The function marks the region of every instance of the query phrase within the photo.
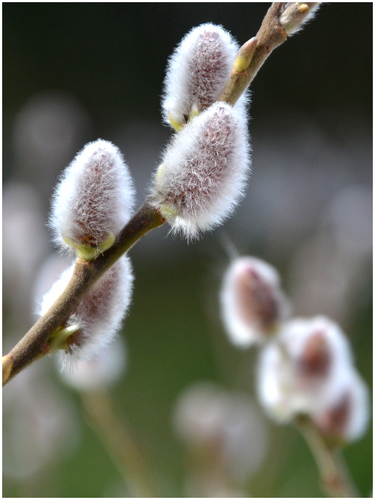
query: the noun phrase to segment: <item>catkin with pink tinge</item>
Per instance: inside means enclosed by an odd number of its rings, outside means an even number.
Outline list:
[[[217,102],[189,122],[174,138],[165,153],[162,161],[154,176],[150,199],[153,206],[161,212],[174,231],[181,231],[189,239],[198,236],[199,232],[208,230],[222,223],[232,212],[244,195],[247,182],[250,172],[250,150],[246,119],[227,103]]]
[[[69,356],[80,359],[87,360],[93,359],[100,354],[104,347],[112,341],[121,325],[123,319],[130,304],[133,285],[133,277],[130,259],[126,256],[122,256],[92,287],[84,296],[77,307],[62,327],[52,335],[50,343],[52,350],[62,350]],[[74,264],[67,269],[44,296],[40,308],[40,316],[44,315],[65,289],[73,274]]]
[[[230,75],[235,58],[239,48],[237,43],[230,34],[220,26],[206,23],[192,29],[181,41],[169,60],[164,83],[164,92],[162,107],[164,121],[178,131],[192,118],[213,104],[220,96]],[[244,96],[241,100],[240,107],[247,102]]]
[[[72,162],[64,171],[53,195],[50,222],[50,226],[53,230],[55,242],[63,248],[73,247],[81,259],[91,260],[112,245],[117,234],[129,219],[132,212],[134,201],[134,190],[130,173],[118,148],[109,142],[100,139],[86,145],[76,156]]]

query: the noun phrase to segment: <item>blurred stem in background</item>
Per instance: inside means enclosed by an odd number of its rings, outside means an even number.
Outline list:
[[[96,390],[81,391],[80,394],[87,419],[89,424],[97,434],[124,480],[131,496],[140,497],[159,497],[158,492],[155,484],[148,464],[138,444],[134,438],[125,421],[123,416],[119,419],[109,392],[104,389]]]
[[[328,496],[335,497],[352,498],[360,496],[347,468],[342,455],[342,451],[339,447],[331,446],[325,439],[313,423],[309,417],[300,415],[296,420],[296,425],[305,439],[314,457],[319,471],[321,482],[321,486]]]

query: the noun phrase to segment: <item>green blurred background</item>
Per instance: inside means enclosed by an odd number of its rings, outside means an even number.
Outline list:
[[[313,22],[271,54],[252,84],[250,128],[253,152],[253,173],[247,196],[233,217],[222,227],[190,244],[160,228],[139,242],[130,252],[136,278],[133,303],[123,329],[127,354],[127,370],[111,389],[118,414],[126,420],[148,455],[164,497],[186,497],[186,448],[173,429],[172,416],[178,396],[192,384],[208,379],[228,391],[239,391],[254,398],[256,352],[237,350],[229,344],[220,321],[218,299],[221,276],[229,261],[227,246],[234,246],[240,254],[255,255],[278,268],[296,315],[327,314],[342,325],[352,344],[359,372],[372,388],[372,3],[324,4]],[[119,145],[134,177],[139,205],[146,194],[150,176],[171,133],[161,122],[160,99],[167,57],[186,32],[205,21],[223,25],[242,44],[257,32],[269,3],[3,3],[3,263],[4,350],[10,349],[35,320],[35,287],[42,263],[55,251],[49,242],[46,224],[50,196],[59,173],[85,143],[100,137]],[[46,358],[11,382],[4,390],[4,464],[3,497],[123,497],[129,494],[103,446],[82,415],[80,397],[62,382],[52,359]],[[248,478],[245,495],[257,497],[321,497],[315,463],[297,430],[264,420],[267,438],[266,450],[256,470]],[[348,464],[363,497],[372,494],[372,426],[363,438],[344,449]]]

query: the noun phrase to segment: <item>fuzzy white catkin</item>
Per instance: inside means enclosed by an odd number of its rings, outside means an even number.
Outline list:
[[[187,387],[178,398],[173,414],[173,424],[176,434],[189,449],[189,451],[206,457],[210,455],[209,450],[215,450],[214,459],[219,461],[233,479],[237,485],[242,487],[251,475],[260,465],[265,455],[267,447],[267,435],[264,420],[259,410],[251,399],[245,394],[227,391],[216,385],[208,382],[199,382]]]
[[[123,226],[130,218],[134,202],[134,189],[130,173],[118,148],[109,141],[99,139],[86,145],[76,156],[72,162],[64,171],[53,195],[50,222],[55,242],[63,248],[69,248],[69,244],[75,247],[101,248],[109,238],[116,236]]]
[[[193,116],[198,114],[218,100],[230,75],[235,58],[239,48],[237,43],[230,34],[220,26],[206,23],[192,29],[182,40],[170,58],[168,63],[164,85],[164,92],[162,106],[164,122],[179,130]],[[245,97],[241,102],[247,101]]]
[[[74,327],[78,330],[71,336],[66,353],[78,359],[85,360],[93,359],[112,341],[120,327],[127,310],[130,305],[133,285],[133,277],[130,259],[126,256],[122,256],[92,287],[84,296],[75,310],[66,323],[65,327]],[[40,315],[43,316],[65,289],[72,276],[75,264],[65,271],[44,296],[40,308]]]
[[[167,149],[160,165],[154,176],[150,200],[153,206],[158,209],[171,226],[173,231],[181,231],[188,239],[197,237],[200,231],[206,231],[222,223],[232,212],[244,195],[247,182],[250,172],[250,150],[246,120],[243,115],[224,102],[217,102],[189,122],[174,138]]]
[[[261,350],[258,368],[258,396],[261,403],[270,416],[281,422],[287,422],[299,413],[306,413],[310,415],[338,402],[339,398],[346,383],[346,373],[352,369],[352,357],[349,343],[339,326],[328,318],[321,315],[310,319],[296,318],[284,323],[279,334]]]
[[[342,390],[340,397],[331,404],[328,404],[326,408],[316,410],[312,415],[312,419],[320,431],[327,436],[332,436],[347,442],[357,440],[365,433],[369,418],[369,396],[367,386],[354,367],[350,370],[347,370],[345,378],[346,382]]]
[[[245,348],[255,343],[259,344],[266,341],[275,331],[276,327],[286,318],[289,312],[289,306],[280,287],[280,278],[276,269],[262,260],[249,256],[245,256],[234,259],[225,272],[220,292],[220,300],[222,320],[229,339],[234,345]]]

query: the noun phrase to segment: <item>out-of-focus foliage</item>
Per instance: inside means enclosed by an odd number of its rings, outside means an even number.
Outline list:
[[[280,271],[283,285],[298,315],[326,314],[339,323],[350,339],[360,373],[371,387],[372,361],[371,291],[372,171],[371,95],[372,3],[323,4],[315,20],[272,54],[253,82],[250,125],[253,153],[253,173],[247,196],[233,217],[223,227],[189,245],[163,227],[152,232],[130,251],[135,277],[134,299],[123,330],[127,348],[127,370],[111,391],[119,416],[124,416],[145,449],[159,479],[163,496],[186,496],[189,470],[186,446],[178,438],[172,423],[177,403],[186,389],[201,381],[212,381],[225,391],[245,394],[259,412],[254,396],[255,358],[252,351],[238,351],[229,344],[220,321],[218,296],[221,278],[229,260],[226,247],[234,246],[240,254],[254,255],[269,262]],[[3,5],[3,200],[4,351],[8,351],[35,321],[35,303],[43,292],[37,284],[42,264],[55,251],[49,243],[46,225],[50,197],[58,175],[85,143],[100,137],[116,144],[122,150],[135,181],[138,204],[144,200],[151,174],[171,133],[162,125],[160,97],[167,59],[178,42],[193,26],[206,22],[222,24],[241,44],[255,34],[269,5],[248,3],[7,3]],[[52,359],[46,358],[19,375],[4,389],[4,497],[125,497],[128,492],[100,442],[83,417],[79,397],[61,381]],[[321,496],[314,462],[302,438],[292,427],[278,427],[265,420],[267,441],[259,444],[263,458],[246,482],[245,496],[310,497]],[[369,495],[371,487],[372,438],[370,429],[362,440],[345,448],[345,456],[362,495]],[[42,287],[54,280],[62,263],[50,262]]]

